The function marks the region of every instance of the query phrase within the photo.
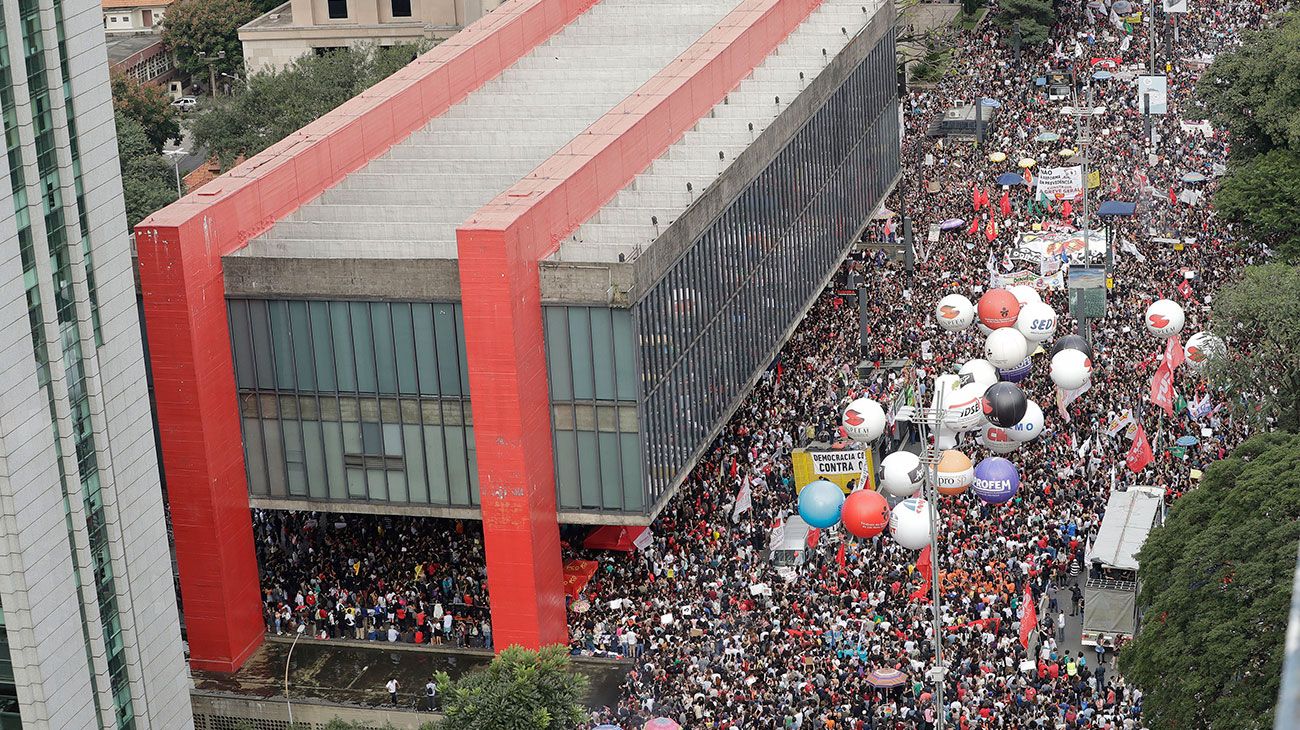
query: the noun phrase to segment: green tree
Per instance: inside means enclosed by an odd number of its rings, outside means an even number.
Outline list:
[[[1276,263],[1245,268],[1240,279],[1223,287],[1213,300],[1213,331],[1229,343],[1227,355],[1210,360],[1207,371],[1212,383],[1232,396],[1227,402],[1232,409],[1260,428],[1274,427],[1292,431],[1300,431],[1300,267]]]
[[[180,139],[181,131],[176,111],[170,106],[171,99],[162,87],[150,85],[143,85],[121,73],[114,72],[111,76],[111,89],[115,110],[140,124],[155,152],[160,152],[169,139]]]
[[[153,146],[144,129],[139,123],[118,111],[115,115],[120,166],[126,209],[128,228],[132,229],[145,217],[177,199],[173,166]]]
[[[1293,263],[1300,263],[1300,228],[1296,227],[1295,212],[1300,209],[1300,149],[1277,148],[1249,159],[1234,162],[1213,200],[1219,215],[1242,224],[1253,239],[1268,245],[1284,260]]]
[[[1153,531],[1139,553],[1141,589],[1139,603],[1146,609],[1138,637],[1118,654],[1124,677],[1143,689],[1143,718],[1156,730],[1187,728],[1246,730],[1271,728],[1281,669],[1289,603],[1300,528],[1300,434],[1272,433],[1253,437],[1238,448],[1230,458],[1210,464],[1199,487],[1177,501],[1163,526]]]
[[[1246,158],[1279,147],[1289,147],[1300,151],[1300,52],[1300,10],[1280,15],[1272,27],[1243,34],[1245,42],[1235,51],[1218,55],[1200,79],[1195,90],[1199,105],[1216,127],[1226,129],[1232,141],[1231,152],[1234,158]]]
[[[962,0],[961,4],[963,13],[968,16],[974,16],[978,11],[982,4],[982,0]]]
[[[281,70],[253,74],[232,97],[220,100],[212,110],[196,118],[192,127],[196,143],[206,147],[227,167],[239,156],[250,156],[265,149],[405,66],[428,46],[422,45],[399,45],[390,47],[367,46],[354,49],[342,49],[322,56],[310,55],[302,57]]]
[[[168,7],[166,17],[162,22],[164,43],[175,55],[177,67],[184,73],[206,80],[210,78],[208,63],[210,59],[216,74],[226,73],[234,75],[243,69],[242,46],[238,38],[238,28],[257,16],[257,11],[249,0],[178,0]]]
[[[992,21],[1003,30],[1003,39],[1010,44],[1018,26],[1022,44],[1029,46],[1041,45],[1047,42],[1049,30],[1056,23],[1056,14],[1051,2],[1044,0],[1002,0],[999,4],[999,9]]]
[[[585,713],[581,704],[589,684],[587,677],[572,671],[566,647],[554,645],[535,652],[514,645],[499,653],[488,667],[468,673],[452,682],[445,673],[439,673],[438,682],[446,717],[441,727],[445,730],[566,730],[583,721]]]

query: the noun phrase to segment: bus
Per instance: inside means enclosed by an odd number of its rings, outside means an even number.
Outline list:
[[[1099,642],[1110,648],[1134,636],[1141,621],[1136,599],[1140,588],[1137,555],[1151,530],[1164,522],[1164,490],[1157,487],[1137,486],[1111,495],[1099,530],[1087,549],[1085,563],[1088,567],[1084,589],[1084,617],[1082,627],[1082,645],[1095,647]]]

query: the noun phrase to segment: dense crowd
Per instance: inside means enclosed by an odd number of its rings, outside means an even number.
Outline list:
[[[911,218],[923,249],[913,272],[879,251],[849,262],[781,352],[779,365],[761,380],[651,528],[651,545],[630,553],[594,553],[567,546],[565,555],[601,561],[569,618],[574,653],[627,656],[632,662],[618,705],[594,712],[591,720],[636,729],[644,718],[666,714],[689,728],[928,728],[934,726],[931,611],[915,553],[884,537],[859,542],[833,530],[787,582],[767,560],[769,528],[795,511],[790,451],[811,441],[835,440],[844,403],[863,394],[889,404],[929,376],[981,356],[982,338],[975,329],[953,335],[938,331],[931,313],[939,298],[954,291],[975,299],[1011,252],[1018,231],[1082,225],[1080,206],[1038,205],[1025,185],[1007,188],[1011,214],[999,211],[997,177],[1027,156],[1054,166],[1060,148],[1077,148],[1077,128],[1034,79],[1067,68],[1079,80],[1077,93],[1106,110],[1093,118],[1089,164],[1101,174],[1097,198],[1137,201],[1136,217],[1111,223],[1117,253],[1106,318],[1094,322],[1092,389],[1060,411],[1042,354],[1024,388],[1047,415],[1044,433],[1009,456],[1021,473],[1021,491],[1008,505],[990,506],[967,494],[940,501],[940,568],[947,719],[958,728],[1140,728],[1142,693],[1117,675],[1112,656],[1064,647],[1064,616],[1081,612],[1077,577],[1112,488],[1161,486],[1171,501],[1194,485],[1193,472],[1225,454],[1247,434],[1222,408],[1193,418],[1187,409],[1171,417],[1150,405],[1139,415],[1154,444],[1157,460],[1135,475],[1124,466],[1129,440],[1104,428],[1113,415],[1144,402],[1160,346],[1142,327],[1142,312],[1154,298],[1176,298],[1188,312],[1184,337],[1206,327],[1215,289],[1256,256],[1206,205],[1229,142],[1219,132],[1203,133],[1188,102],[1205,55],[1224,52],[1271,10],[1268,0],[1193,4],[1181,19],[1178,42],[1158,43],[1158,62],[1169,78],[1168,114],[1153,118],[1158,140],[1151,146],[1133,86],[1122,77],[1092,80],[1094,58],[1120,57],[1125,68],[1144,64],[1147,26],[1127,27],[1097,2],[1057,4],[1059,22],[1043,48],[1007,49],[990,22],[966,32],[944,31],[939,42],[954,49],[952,68],[935,86],[910,89],[903,104],[905,128],[902,179],[886,206]],[[491,646],[480,528],[475,523],[259,511],[254,519],[268,632],[287,633],[302,625],[315,637]],[[951,106],[974,103],[979,95],[998,103],[995,125],[982,145],[926,137],[925,130]],[[871,361],[911,360],[919,367],[859,373],[858,306],[836,293],[850,273],[865,280]],[[1027,594],[1039,607],[1040,626],[1027,653],[1017,629]],[[1186,402],[1220,397],[1184,368],[1175,385]],[[1040,291],[1059,316],[1058,336],[1077,331],[1063,290]],[[870,672],[893,667],[909,676],[905,685],[884,690],[867,682]],[[930,244],[925,231],[950,217],[967,221]],[[733,502],[743,483],[752,489],[752,506],[738,514]],[[876,241],[898,236],[892,221],[868,233]],[[986,190],[995,202],[974,212],[973,189]],[[1202,172],[1210,181],[1189,187],[1180,180],[1188,172]],[[1202,440],[1179,452],[1168,448],[1184,435]],[[960,447],[975,459],[986,454],[967,440]],[[1049,144],[1034,141],[1044,131],[1061,136]],[[989,217],[995,217],[997,235],[985,237]],[[1178,247],[1152,238],[1184,239]]]
[[[1136,475],[1124,466],[1129,440],[1104,428],[1110,417],[1144,402],[1161,347],[1142,326],[1144,308],[1155,298],[1177,298],[1188,312],[1184,337],[1206,328],[1214,290],[1255,256],[1206,206],[1228,143],[1221,133],[1203,134],[1189,103],[1203,55],[1221,53],[1270,9],[1263,2],[1224,2],[1190,8],[1170,57],[1161,43],[1158,61],[1169,73],[1168,114],[1155,118],[1156,143],[1151,149],[1133,85],[1118,78],[1092,80],[1094,58],[1121,57],[1126,68],[1144,63],[1146,31],[1108,22],[1105,8],[1091,25],[1079,4],[1058,4],[1059,22],[1043,49],[1004,48],[991,24],[941,40],[956,50],[952,70],[932,88],[913,88],[905,99],[904,176],[887,207],[911,217],[925,249],[914,273],[878,255],[847,265],[865,276],[872,360],[912,359],[933,374],[982,355],[978,331],[949,335],[936,329],[931,313],[936,300],[953,291],[976,299],[993,271],[1004,271],[1018,231],[1080,225],[1080,205],[1033,204],[1029,187],[1009,187],[1010,216],[1002,214],[996,177],[1027,156],[1053,166],[1061,148],[1078,148],[1075,124],[1034,80],[1054,69],[1069,69],[1079,81],[1078,96],[1106,109],[1093,118],[1089,162],[1101,175],[1097,198],[1137,201],[1137,216],[1113,224],[1117,257],[1106,317],[1093,323],[1093,387],[1060,413],[1044,356],[1037,357],[1025,391],[1046,411],[1045,433],[1010,455],[1023,478],[1018,497],[1006,505],[986,506],[970,494],[941,499],[941,584],[949,726],[1013,728],[1140,728],[1142,694],[1115,673],[1113,653],[1064,648],[1065,612],[1084,613],[1077,577],[1112,488],[1160,486],[1171,501],[1194,485],[1194,471],[1225,454],[1247,434],[1222,408],[1195,418],[1185,409],[1170,417],[1152,405],[1139,414],[1158,458]],[[916,553],[884,537],[860,542],[836,533],[822,541],[789,583],[778,577],[764,556],[770,526],[795,510],[789,451],[815,438],[834,438],[844,403],[864,393],[886,403],[915,383],[914,372],[880,369],[864,380],[858,376],[858,309],[829,288],[781,353],[781,370],[760,383],[653,527],[653,545],[631,556],[599,555],[604,566],[582,596],[589,609],[570,620],[575,651],[623,654],[634,659],[619,706],[594,713],[592,720],[636,728],[644,718],[666,715],[691,728],[930,728],[937,718],[927,675],[933,656],[930,603],[912,594],[923,584]],[[996,124],[982,146],[927,137],[924,132],[947,109],[982,97],[997,100]],[[1027,587],[1042,621],[1029,653],[1021,646],[1018,628]],[[1078,331],[1063,291],[1043,290],[1040,295],[1061,315],[1057,336]],[[1175,386],[1187,402],[1217,396],[1184,368]],[[910,677],[903,687],[882,690],[867,682],[870,672],[894,667]],[[975,216],[933,245],[924,241],[931,223]],[[752,486],[752,507],[735,519],[733,499],[746,481]],[[995,200],[975,215],[972,188],[984,190]],[[1180,180],[1187,172],[1202,172],[1210,181],[1191,187]],[[1170,449],[1184,435],[1202,439],[1194,449]],[[899,235],[889,222],[871,233],[877,240]],[[1060,135],[1049,145],[1034,141],[1044,131]],[[960,446],[974,458],[986,454],[969,442]],[[988,217],[996,218],[997,236],[987,239]],[[989,160],[999,150],[1008,162]]]

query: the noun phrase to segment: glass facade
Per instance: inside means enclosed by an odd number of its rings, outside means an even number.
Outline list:
[[[824,277],[842,257],[899,170],[897,82],[892,28],[774,159],[711,224],[633,308],[644,388],[643,425],[646,446],[647,502],[653,504],[676,479],[755,374],[764,368],[803,306],[817,293]]]
[[[471,507],[479,504],[477,468],[460,304],[439,302],[391,302],[230,299],[228,309],[250,493],[255,497]]]
[[[631,312],[624,309],[577,306],[545,306],[544,311],[548,369],[554,431],[554,451],[558,506],[562,510],[641,512],[645,510],[641,449],[637,420],[638,378]]]
[[[3,110],[12,197],[19,231],[19,248],[27,296],[30,326],[39,385],[46,393],[64,502],[69,549],[82,597],[93,596],[98,606],[115,719],[119,728],[134,728],[134,716],[100,480],[98,453],[94,439],[82,332],[76,308],[70,241],[79,239],[88,268],[89,240],[84,212],[69,222],[63,186],[66,169],[60,168],[54,104],[61,104],[66,109],[74,186],[80,203],[80,172],[63,36],[61,6],[54,4],[55,28],[45,28],[38,0],[19,0],[21,50],[30,103],[21,110],[29,112],[36,159],[24,161],[18,130],[21,121],[14,93],[14,70],[7,30],[0,18],[0,105]],[[38,257],[48,257],[52,277],[55,341],[47,337],[47,311],[41,297]],[[91,564],[78,564],[72,499],[82,500]],[[85,604],[79,601],[83,638],[97,709],[100,685],[94,662]],[[58,42],[64,80],[59,84],[46,63],[47,43],[51,33]],[[67,392],[56,394],[50,367],[50,356],[61,358]],[[69,409],[71,431],[60,434],[56,403],[64,395]],[[75,448],[76,472],[70,474],[64,463],[63,437]],[[90,338],[99,343],[96,307],[91,303]],[[39,242],[32,222],[39,214],[45,239]],[[34,182],[40,202],[30,199],[28,186]],[[31,181],[25,175],[34,167],[38,179]]]

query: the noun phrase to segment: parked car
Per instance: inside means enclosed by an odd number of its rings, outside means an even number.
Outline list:
[[[196,108],[198,103],[196,98],[192,96],[183,96],[171,102],[170,106],[182,112],[190,111]]]

